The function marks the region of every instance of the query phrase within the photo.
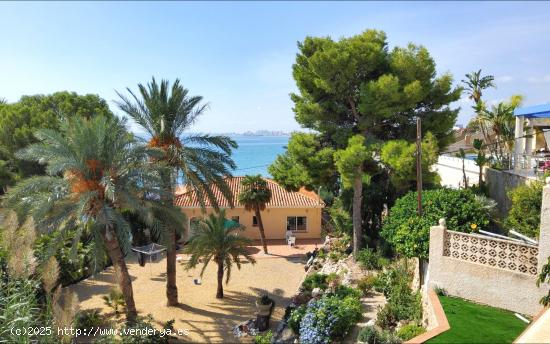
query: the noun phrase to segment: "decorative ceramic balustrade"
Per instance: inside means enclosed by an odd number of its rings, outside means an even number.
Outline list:
[[[468,234],[448,230],[445,232],[444,251],[442,255],[462,260],[531,275],[537,275],[537,263],[538,247],[530,245],[512,241],[503,240],[475,234]]]

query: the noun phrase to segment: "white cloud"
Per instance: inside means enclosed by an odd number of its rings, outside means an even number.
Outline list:
[[[527,81],[530,83],[546,83],[550,82],[550,74],[548,74],[548,75],[532,77],[527,78]]]
[[[510,82],[514,80],[514,77],[507,75],[502,75],[504,76],[499,76],[495,78],[495,81],[498,83]]]

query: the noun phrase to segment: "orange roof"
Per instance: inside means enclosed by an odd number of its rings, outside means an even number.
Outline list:
[[[295,207],[299,208],[308,207],[324,207],[324,202],[319,198],[315,192],[308,191],[303,188],[297,192],[288,191],[271,179],[264,178],[267,182],[269,188],[272,194],[272,200],[265,206],[269,207],[288,208]],[[175,205],[188,208],[201,208],[195,191],[185,192],[185,187],[180,186],[176,188]],[[238,196],[242,188],[241,182],[245,177],[239,176],[235,177],[227,178],[227,182],[233,196],[233,202],[235,207],[243,207],[238,201]],[[220,190],[214,186],[213,191],[218,203],[221,208],[229,208],[230,204],[223,196]],[[206,198],[205,203],[205,207],[211,207],[210,201]]]

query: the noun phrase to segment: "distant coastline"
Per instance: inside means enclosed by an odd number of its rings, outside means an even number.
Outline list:
[[[239,132],[241,133],[233,132],[223,133],[220,135],[231,136],[289,136],[292,134],[289,132],[279,131],[261,130],[257,130],[255,131],[251,131]]]
[[[240,132],[189,132],[190,135],[214,135],[231,136],[231,137],[235,136],[262,137],[290,137],[294,133],[303,131],[293,130],[295,131],[261,130],[252,131],[248,131]]]

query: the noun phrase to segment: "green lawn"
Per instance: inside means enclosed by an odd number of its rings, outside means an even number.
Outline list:
[[[512,343],[527,326],[527,324],[517,318],[514,313],[500,309],[473,303],[459,298],[444,296],[438,296],[448,320],[451,328],[447,331],[438,336],[431,339],[425,343]]]

